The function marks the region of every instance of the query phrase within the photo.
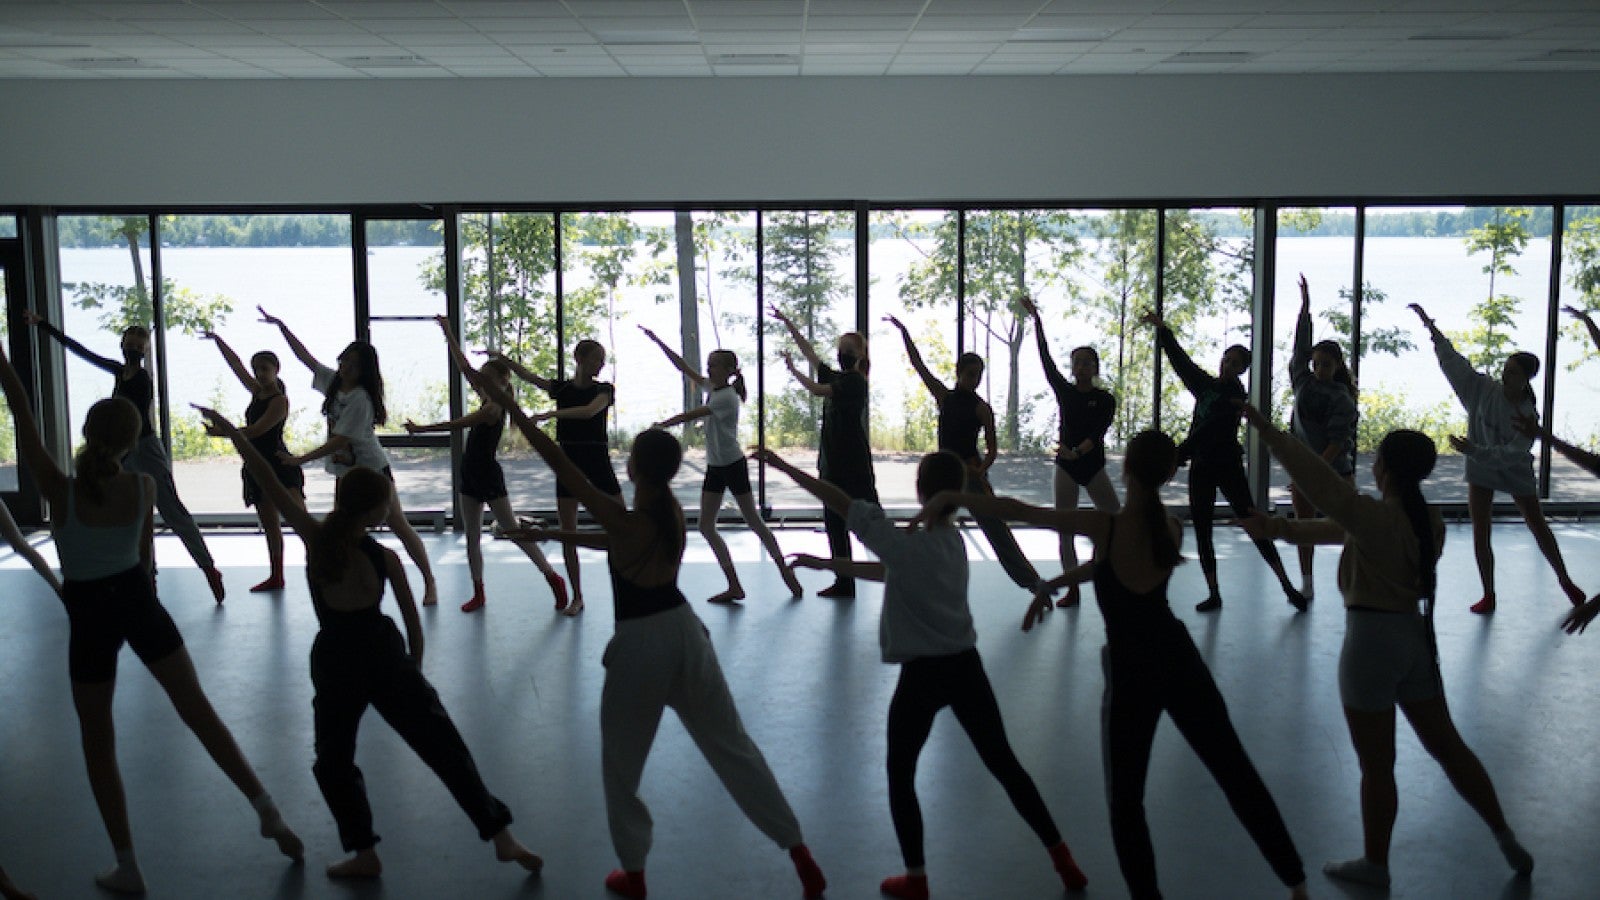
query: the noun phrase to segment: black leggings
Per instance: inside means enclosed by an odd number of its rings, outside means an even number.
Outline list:
[[[852,545],[849,529],[845,519],[829,509],[824,508],[824,524],[832,559],[852,560]],[[820,479],[838,487],[853,499],[864,499],[875,503],[879,500],[874,481],[870,476],[838,479],[825,476]],[[840,574],[836,577],[835,586],[853,591],[855,583],[854,577]]]
[[[920,658],[904,663],[889,709],[887,767],[891,815],[907,868],[924,865],[922,817],[915,790],[916,765],[938,712],[949,705],[987,768],[1004,787],[1013,804],[1046,847],[1052,847],[1062,839],[1034,783],[1015,756],[1007,738],[998,705],[976,648],[951,655]]]
[[[1217,567],[1213,538],[1213,523],[1216,496],[1219,490],[1238,517],[1246,517],[1254,508],[1242,459],[1224,462],[1194,460],[1191,464],[1188,486],[1188,496],[1191,509],[1191,519],[1199,551],[1202,570],[1208,574],[1215,574]],[[1273,542],[1265,539],[1255,539],[1254,543],[1261,555],[1276,572],[1282,571],[1281,558]]]
[[[342,847],[351,852],[369,849],[378,842],[361,772],[355,763],[357,728],[366,708],[371,705],[439,777],[478,830],[479,838],[488,840],[511,823],[512,815],[504,804],[488,792],[461,737],[432,686],[404,650],[404,643],[390,618],[374,615],[323,629],[315,639],[311,655],[314,702],[315,752],[314,774],[338,826]]]
[[[1283,883],[1291,887],[1305,880],[1302,862],[1272,797],[1246,753],[1232,725],[1224,701],[1186,630],[1141,648],[1138,653],[1116,652],[1108,645],[1101,655],[1107,678],[1103,707],[1103,750],[1113,841],[1122,872],[1134,900],[1162,897],[1157,885],[1155,859],[1144,811],[1144,792],[1151,749],[1159,717],[1164,710],[1220,786],[1233,810]]]

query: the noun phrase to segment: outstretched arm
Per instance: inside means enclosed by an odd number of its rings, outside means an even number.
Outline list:
[[[853,499],[836,485],[821,480],[799,469],[768,448],[759,448],[751,454],[753,458],[776,468],[790,477],[801,487],[818,498],[827,509],[842,517],[847,517]]]
[[[1541,422],[1534,416],[1514,415],[1513,425],[1523,434],[1530,438],[1538,438],[1543,440],[1551,447],[1573,462],[1592,474],[1600,477],[1600,456],[1576,446],[1555,435],[1548,425]]]
[[[1048,340],[1045,334],[1042,317],[1035,302],[1030,297],[1023,297],[1019,301],[1023,309],[1032,321],[1040,361],[1048,382],[1059,399],[1065,390],[1071,389],[1071,385],[1059,370],[1051,354]]]
[[[420,425],[408,420],[403,423],[404,429],[410,434],[448,432],[470,428],[478,424],[491,423],[499,418],[501,413],[497,405],[490,403],[483,403],[476,410],[455,419]]]
[[[55,593],[59,596],[62,590],[61,585],[54,571],[49,564],[29,542],[18,526],[6,505],[0,501],[0,534],[17,553],[27,559],[36,572],[47,582]]]
[[[201,333],[202,339],[209,340],[215,344],[232,371],[245,387],[254,395],[261,387],[253,374],[227,342],[218,334],[207,329]]]
[[[303,540],[312,540],[321,524],[302,507],[300,499],[281,484],[269,462],[249,440],[242,430],[214,409],[193,405],[204,421],[208,435],[230,439],[259,488],[268,496],[284,518]]]
[[[4,353],[0,350],[0,383],[12,413],[17,449],[23,463],[27,466],[40,490],[55,508],[65,501],[66,477],[46,450],[35,419],[28,402],[27,392],[19,376]]]
[[[477,371],[468,376],[470,382],[489,399],[504,409],[535,451],[542,457],[564,487],[585,506],[603,528],[609,531],[626,527],[627,511],[625,507],[595,487],[559,446],[522,410],[513,397],[498,384]]]
[[[1017,499],[981,493],[942,491],[930,498],[911,522],[915,524],[932,521],[947,507],[952,505],[964,507],[976,515],[984,515],[1007,520],[1024,522],[1055,530],[1065,534],[1083,534],[1097,541],[1104,533],[1109,516],[1096,510],[1061,510],[1031,505]]]
[[[685,361],[683,357],[666,344],[654,331],[640,324],[639,329],[654,343],[655,343],[684,376],[697,386],[703,383],[706,379],[704,375],[698,372]]]
[[[881,561],[859,561],[831,558],[823,558],[808,554],[791,554],[790,562],[793,567],[833,572],[841,576],[878,582],[885,581],[886,567]]]
[[[1310,379],[1314,377],[1308,367],[1312,351],[1312,342],[1311,337],[1312,323],[1309,288],[1305,276],[1301,274],[1298,281],[1302,301],[1296,323],[1293,341],[1293,347],[1289,365],[1290,380],[1292,388],[1297,390]]]
[[[496,359],[505,363],[518,378],[533,384],[542,390],[548,390],[554,382],[550,379],[545,378],[528,369],[520,363],[499,351],[491,349],[483,351],[489,359]]]
[[[278,327],[283,337],[293,353],[306,367],[314,372],[324,367],[310,352],[281,319],[267,313],[259,304],[257,308],[261,316],[261,322]]]
[[[713,412],[709,406],[701,406],[672,416],[659,422],[655,423],[655,427],[664,428],[674,427],[694,420],[711,416]]]
[[[447,316],[435,316],[435,320],[442,330],[451,359],[459,372],[464,376],[476,370],[463,351],[453,332]]]
[[[555,529],[527,528],[500,532],[501,537],[520,543],[525,542],[554,541],[562,544],[600,550],[609,550],[611,543],[609,535],[604,532],[586,531],[567,531]]]
[[[784,351],[782,357],[789,372],[802,386],[806,390],[813,395],[826,398],[833,396],[833,386],[829,384],[822,384],[798,368],[790,354]]]
[[[803,357],[815,368],[820,368],[823,364],[813,345],[805,336],[791,318],[781,311],[776,305],[769,306],[770,314],[784,325]]]
[[[1407,307],[1414,311],[1430,334],[1440,368],[1460,402],[1470,410],[1479,394],[1492,380],[1486,375],[1475,370],[1471,364],[1453,345],[1447,336],[1438,328],[1434,319],[1418,304],[1412,303]]]
[[[1600,350],[1600,326],[1595,321],[1590,311],[1568,305],[1563,307],[1563,311],[1584,324],[1594,344]]]
[[[94,366],[112,374],[120,373],[124,363],[95,353],[77,341],[69,337],[59,329],[31,310],[24,314],[27,322],[38,327],[80,358]]]
[[[894,315],[885,315],[884,320],[899,330],[902,337],[909,362],[919,377],[938,403],[942,403],[950,389],[929,371],[906,326]]]

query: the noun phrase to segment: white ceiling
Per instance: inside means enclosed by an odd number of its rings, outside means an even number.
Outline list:
[[[0,0],[0,78],[282,78],[830,76],[929,75],[1041,75],[1183,73],[1504,72],[1600,70],[1600,0],[802,0],[104,0]]]

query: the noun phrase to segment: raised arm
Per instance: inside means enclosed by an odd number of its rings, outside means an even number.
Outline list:
[[[1289,365],[1290,379],[1292,388],[1297,391],[1310,379],[1314,377],[1309,370],[1309,363],[1312,353],[1312,323],[1309,288],[1305,276],[1301,273],[1298,283],[1302,302],[1297,319]]]
[[[281,484],[270,463],[249,440],[244,431],[214,409],[195,405],[205,423],[207,434],[231,440],[248,470],[259,486],[303,540],[312,540],[321,524],[300,505],[300,499]]]
[[[548,390],[554,382],[550,379],[545,378],[528,369],[520,363],[497,350],[491,349],[483,351],[487,358],[500,360],[506,364],[517,377],[536,386],[542,390]]]
[[[705,376],[697,371],[686,362],[683,357],[666,344],[655,332],[644,325],[639,325],[640,329],[669,359],[680,371],[687,378],[697,386],[701,384],[706,380]]]
[[[942,403],[949,392],[949,388],[929,371],[906,326],[894,315],[886,315],[882,319],[898,329],[902,337],[909,362],[919,377],[938,403]]]
[[[1418,316],[1430,335],[1441,371],[1462,404],[1470,409],[1481,391],[1493,381],[1490,377],[1475,370],[1470,363],[1454,346],[1447,336],[1438,328],[1434,319],[1430,317],[1420,305],[1414,303],[1408,305]]]
[[[267,313],[259,304],[257,308],[261,316],[261,322],[278,327],[283,337],[293,353],[306,367],[314,372],[322,367],[321,363],[317,360],[281,319]]]
[[[786,474],[805,490],[818,498],[828,510],[842,517],[847,517],[853,499],[837,486],[819,479],[799,469],[770,449],[760,448],[752,453],[752,458],[764,462]]]
[[[1600,349],[1600,326],[1595,322],[1591,312],[1574,306],[1569,305],[1563,307],[1563,311],[1585,325],[1593,343]]]
[[[829,384],[822,384],[800,369],[796,364],[791,354],[784,352],[782,358],[790,374],[800,383],[803,388],[813,395],[826,398],[833,397],[833,386]]]
[[[244,386],[253,394],[259,391],[260,385],[254,375],[237,354],[221,336],[210,330],[205,330],[201,335],[202,339],[212,341],[216,346],[231,369]]]
[[[1027,523],[1055,530],[1064,534],[1082,534],[1097,542],[1105,536],[1109,515],[1096,510],[1060,510],[1032,505],[1016,499],[981,493],[941,491],[927,501],[912,522],[927,522],[946,506],[955,505],[965,507],[974,514]]]
[[[95,353],[77,341],[69,337],[59,329],[31,310],[24,313],[27,322],[38,327],[80,358],[94,366],[112,374],[120,373],[123,366],[122,362]]]
[[[532,447],[542,457],[561,483],[586,507],[600,525],[608,531],[624,528],[627,523],[627,509],[594,486],[558,445],[522,410],[513,397],[492,380],[475,371],[468,378],[485,396],[505,410]]]
[[[859,561],[847,559],[818,557],[813,554],[791,554],[790,564],[795,568],[829,571],[844,577],[879,582],[884,582],[886,575],[886,567],[882,561]]]
[[[1047,338],[1045,334],[1042,317],[1035,302],[1030,297],[1022,297],[1019,301],[1023,309],[1032,321],[1040,361],[1048,382],[1058,398],[1072,386],[1059,370],[1052,356]]]
[[[12,413],[18,454],[32,475],[41,492],[50,500],[53,507],[58,507],[65,502],[66,477],[46,449],[28,401],[27,392],[19,376],[2,350],[0,350],[0,383]]]
[[[1153,313],[1148,313],[1141,320],[1156,327],[1157,344],[1166,355],[1175,373],[1190,392],[1197,397],[1212,387],[1217,380],[1206,373],[1196,364],[1178,342],[1175,333],[1169,328],[1161,317]]]
[[[1373,515],[1371,505],[1382,501],[1361,495],[1354,486],[1336,472],[1322,456],[1280,429],[1265,415],[1249,404],[1240,404],[1247,423],[1259,431],[1274,458],[1281,464],[1298,490],[1319,510],[1348,533],[1360,540],[1380,540],[1385,538],[1387,525],[1380,516]],[[1275,539],[1283,534],[1271,534]]]
[[[785,326],[802,356],[815,368],[820,368],[823,364],[813,345],[805,336],[789,316],[784,313],[774,304],[769,307],[770,314]]]
[[[449,354],[457,370],[465,377],[470,372],[476,371],[462,349],[454,334],[448,318],[442,314],[434,317],[444,336]]]

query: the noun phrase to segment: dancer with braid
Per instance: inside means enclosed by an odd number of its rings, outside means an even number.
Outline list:
[[[46,450],[20,378],[4,354],[0,352],[0,385],[12,412],[20,460],[51,509],[53,534],[62,568],[62,599],[70,625],[68,668],[90,786],[117,860],[113,868],[94,877],[99,887],[118,893],[143,894],[146,886],[135,853],[116,748],[113,708],[118,657],[127,643],[165,691],[180,719],[198,738],[210,757],[257,811],[260,834],[275,841],[283,854],[299,861],[303,848],[206,696],[177,626],[155,595],[153,569],[153,502],[155,478],[122,468],[121,462],[140,438],[142,416],[130,401],[117,396],[99,401],[88,409],[72,476],[62,472]]]
[[[334,508],[320,521],[289,501],[289,491],[272,477],[272,466],[242,431],[214,410],[199,408],[211,435],[230,439],[260,484],[273,497],[305,545],[311,599],[320,627],[311,651],[316,761],[312,770],[338,826],[342,846],[352,857],[326,867],[329,878],[375,878],[382,872],[364,779],[355,762],[357,730],[364,712],[371,705],[440,778],[478,830],[480,839],[493,844],[497,861],[515,862],[534,874],[542,870],[542,860],[520,843],[510,830],[511,812],[487,790],[469,751],[421,668],[424,646],[420,618],[399,557],[377,543],[366,531],[385,521],[392,507],[393,484],[374,468],[351,468],[336,485]],[[406,640],[380,608],[387,583],[392,589],[406,627]]]
[[[1468,509],[1473,531],[1474,551],[1484,596],[1469,608],[1474,614],[1487,615],[1496,612],[1495,561],[1492,543],[1493,498],[1497,491],[1509,494],[1541,552],[1557,576],[1560,587],[1573,606],[1583,605],[1587,594],[1572,581],[1556,539],[1541,509],[1531,450],[1532,439],[1520,432],[1513,423],[1514,416],[1538,417],[1531,382],[1539,369],[1539,357],[1524,351],[1513,353],[1505,362],[1498,380],[1479,372],[1457,350],[1419,304],[1409,304],[1431,336],[1440,368],[1468,416],[1467,436],[1449,436],[1452,447],[1466,458],[1465,477],[1468,484]]]
[[[707,355],[705,375],[696,371],[651,330],[640,325],[642,332],[653,341],[696,389],[705,391],[705,403],[655,424],[658,428],[667,428],[706,418],[706,474],[702,485],[699,530],[712,549],[729,584],[726,590],[708,599],[713,604],[735,604],[746,596],[728,549],[716,526],[724,492],[730,490],[747,526],[755,533],[773,560],[793,597],[802,596],[803,590],[756,505],[748,473],[748,462],[739,443],[739,414],[746,396],[746,384],[733,351],[718,349]]]
[[[1278,429],[1258,410],[1243,404],[1246,420],[1261,434],[1271,452],[1328,521],[1289,521],[1254,513],[1241,523],[1256,538],[1285,540],[1298,545],[1342,544],[1338,576],[1346,607],[1346,631],[1339,664],[1339,687],[1347,724],[1360,766],[1364,855],[1348,861],[1330,863],[1323,869],[1330,877],[1385,888],[1389,885],[1389,851],[1398,802],[1395,778],[1395,707],[1405,713],[1422,745],[1444,769],[1454,787],[1490,827],[1507,862],[1518,875],[1527,876],[1535,863],[1508,826],[1488,773],[1457,731],[1445,700],[1433,626],[1438,562],[1446,535],[1441,515],[1427,504],[1420,487],[1435,465],[1436,450],[1430,438],[1416,431],[1394,430],[1380,443],[1371,468],[1382,498],[1366,497],[1306,445]]]
[[[486,398],[474,412],[453,420],[422,425],[407,420],[403,425],[409,434],[448,432],[465,429],[468,433],[461,463],[459,501],[466,536],[469,570],[473,583],[473,595],[461,607],[462,612],[475,612],[485,606],[484,565],[481,545],[483,506],[487,503],[503,532],[516,530],[519,526],[507,492],[503,470],[496,457],[506,418],[505,412]],[[516,542],[543,575],[553,593],[557,611],[568,605],[566,583],[554,570],[535,542]],[[475,369],[459,347],[447,318],[439,315],[436,319],[444,334],[453,363],[463,375]],[[512,371],[503,361],[490,360],[482,367],[488,377],[496,379],[509,393]]]
[[[1247,517],[1254,508],[1238,436],[1240,417],[1236,404],[1248,399],[1240,376],[1250,368],[1251,352],[1242,345],[1232,345],[1224,351],[1216,377],[1203,372],[1178,343],[1175,335],[1158,313],[1145,313],[1141,321],[1156,327],[1157,343],[1169,360],[1175,373],[1196,400],[1189,433],[1178,447],[1180,465],[1189,462],[1188,495],[1203,575],[1208,588],[1208,597],[1194,608],[1203,613],[1222,609],[1213,534],[1216,495],[1220,491],[1238,517]],[[1255,540],[1256,548],[1279,582],[1288,602],[1300,613],[1306,610],[1310,600],[1292,586],[1278,551],[1271,541]]]
[[[1312,323],[1309,288],[1305,278],[1301,274],[1299,284],[1302,303],[1297,321],[1289,370],[1294,402],[1291,426],[1293,434],[1333,467],[1336,472],[1354,484],[1355,468],[1357,407],[1355,386],[1345,362],[1342,349],[1336,341],[1326,340],[1313,344],[1311,340]],[[1301,591],[1309,601],[1314,597],[1314,546],[1297,547],[1302,581]],[[1289,488],[1296,519],[1310,519],[1317,515],[1317,509],[1291,481]]]
[[[1106,469],[1105,436],[1115,418],[1116,397],[1096,385],[1100,364],[1097,350],[1086,345],[1074,349],[1069,354],[1072,382],[1063,377],[1053,360],[1039,310],[1031,297],[1019,300],[1025,312],[1032,318],[1041,364],[1058,406],[1058,448],[1053,476],[1055,509],[1065,511],[1078,509],[1080,488],[1086,491],[1096,509],[1113,515],[1120,510],[1120,502]],[[1065,585],[1067,592],[1056,605],[1063,607],[1077,606],[1081,598],[1081,588],[1071,575],[1079,565],[1074,536],[1062,533],[1058,544],[1063,573],[1046,584],[1051,594]]]
[[[556,440],[568,457],[601,492],[619,504],[623,502],[621,488],[609,456],[608,412],[615,402],[614,385],[596,380],[606,362],[606,349],[597,341],[587,339],[578,341],[572,352],[575,373],[571,379],[546,379],[494,350],[486,351],[491,360],[503,360],[514,374],[548,393],[556,405],[556,409],[533,415],[533,422],[556,419]],[[557,610],[568,616],[575,616],[584,610],[584,599],[577,546],[568,542],[564,547],[564,561],[572,591],[571,604]],[[557,478],[556,493],[559,526],[562,531],[576,531],[580,501],[570,486]]]
[[[275,352],[262,351],[252,355],[249,369],[222,337],[207,330],[201,337],[213,341],[238,379],[251,393],[251,400],[246,410],[244,434],[273,465],[274,476],[300,508],[304,508],[304,474],[300,467],[278,462],[280,454],[287,455],[283,434],[291,407],[280,374],[281,364]],[[251,593],[281,590],[285,587],[283,553],[282,515],[248,470],[242,469],[244,504],[255,507],[267,543],[270,571],[268,578],[250,589]]]
[[[1173,569],[1184,561],[1180,551],[1182,525],[1162,505],[1159,492],[1175,473],[1179,453],[1170,437],[1158,431],[1144,431],[1128,441],[1123,470],[1127,502],[1117,514],[1083,510],[1057,511],[1006,498],[942,492],[929,499],[915,521],[927,520],[948,504],[1089,538],[1096,548],[1092,568],[1096,599],[1105,620],[1106,643],[1101,658],[1107,680],[1102,714],[1104,751],[1112,834],[1122,873],[1134,900],[1160,899],[1154,852],[1144,811],[1144,795],[1152,745],[1161,714],[1165,711],[1216,781],[1243,825],[1294,900],[1308,897],[1302,861],[1272,797],[1245,750],[1229,718],[1227,706],[1185,626],[1170,611],[1166,591]],[[1052,608],[1047,596],[1031,603],[1022,628],[1027,631]]]
[[[197,524],[178,495],[168,455],[151,417],[155,383],[146,365],[150,340],[149,331],[141,326],[129,326],[121,335],[122,361],[96,354],[32,311],[27,311],[25,318],[87,363],[115,376],[112,397],[128,399],[140,415],[140,433],[122,464],[130,472],[149,475],[154,481],[156,507],[165,523],[179,538],[199,569],[203,572],[216,602],[221,604],[226,596],[224,582]]]
[[[875,502],[851,498],[838,487],[804,473],[768,449],[757,456],[789,476],[849,523],[852,532],[883,561],[867,562],[799,555],[795,565],[885,583],[879,634],[883,662],[900,664],[900,676],[888,711],[887,756],[890,811],[906,870],[881,882],[881,893],[904,900],[925,900],[930,897],[923,843],[923,819],[915,788],[916,766],[939,711],[949,706],[990,773],[1001,783],[1017,811],[1040,839],[1067,890],[1080,890],[1088,883],[1053,820],[1035,784],[1017,758],[1007,738],[1000,710],[979,655],[968,599],[969,570],[963,538],[953,523],[956,506],[924,507],[925,530],[898,528]],[[919,500],[959,490],[974,478],[970,465],[951,451],[943,450],[923,456],[917,470],[916,487]]]
[[[257,307],[264,323],[277,326],[296,357],[313,373],[313,387],[327,396],[321,409],[327,421],[328,436],[323,444],[303,454],[280,453],[278,461],[296,468],[314,460],[326,458],[325,470],[338,480],[357,467],[380,472],[392,483],[393,475],[387,455],[375,433],[375,426],[387,421],[383,382],[377,350],[367,341],[353,341],[339,354],[337,370],[322,365],[282,320]],[[396,491],[391,493],[389,511],[385,521],[396,534],[424,579],[424,607],[437,604],[437,587],[424,543],[407,519]]]
[[[637,790],[664,710],[671,707],[738,805],[760,830],[789,853],[807,898],[821,897],[827,883],[804,841],[798,822],[759,749],[745,731],[704,626],[691,609],[678,586],[686,533],[682,511],[670,485],[681,463],[682,448],[674,436],[657,428],[636,435],[626,466],[634,490],[633,510],[592,483],[586,473],[495,383],[480,373],[468,375],[472,383],[503,408],[573,497],[597,520],[604,532],[526,530],[520,537],[547,538],[606,551],[615,602],[616,630],[602,657],[606,670],[601,700],[602,772],[610,834],[621,865],[604,879],[608,890],[629,898],[646,897],[645,862],[651,845],[652,819]]]

